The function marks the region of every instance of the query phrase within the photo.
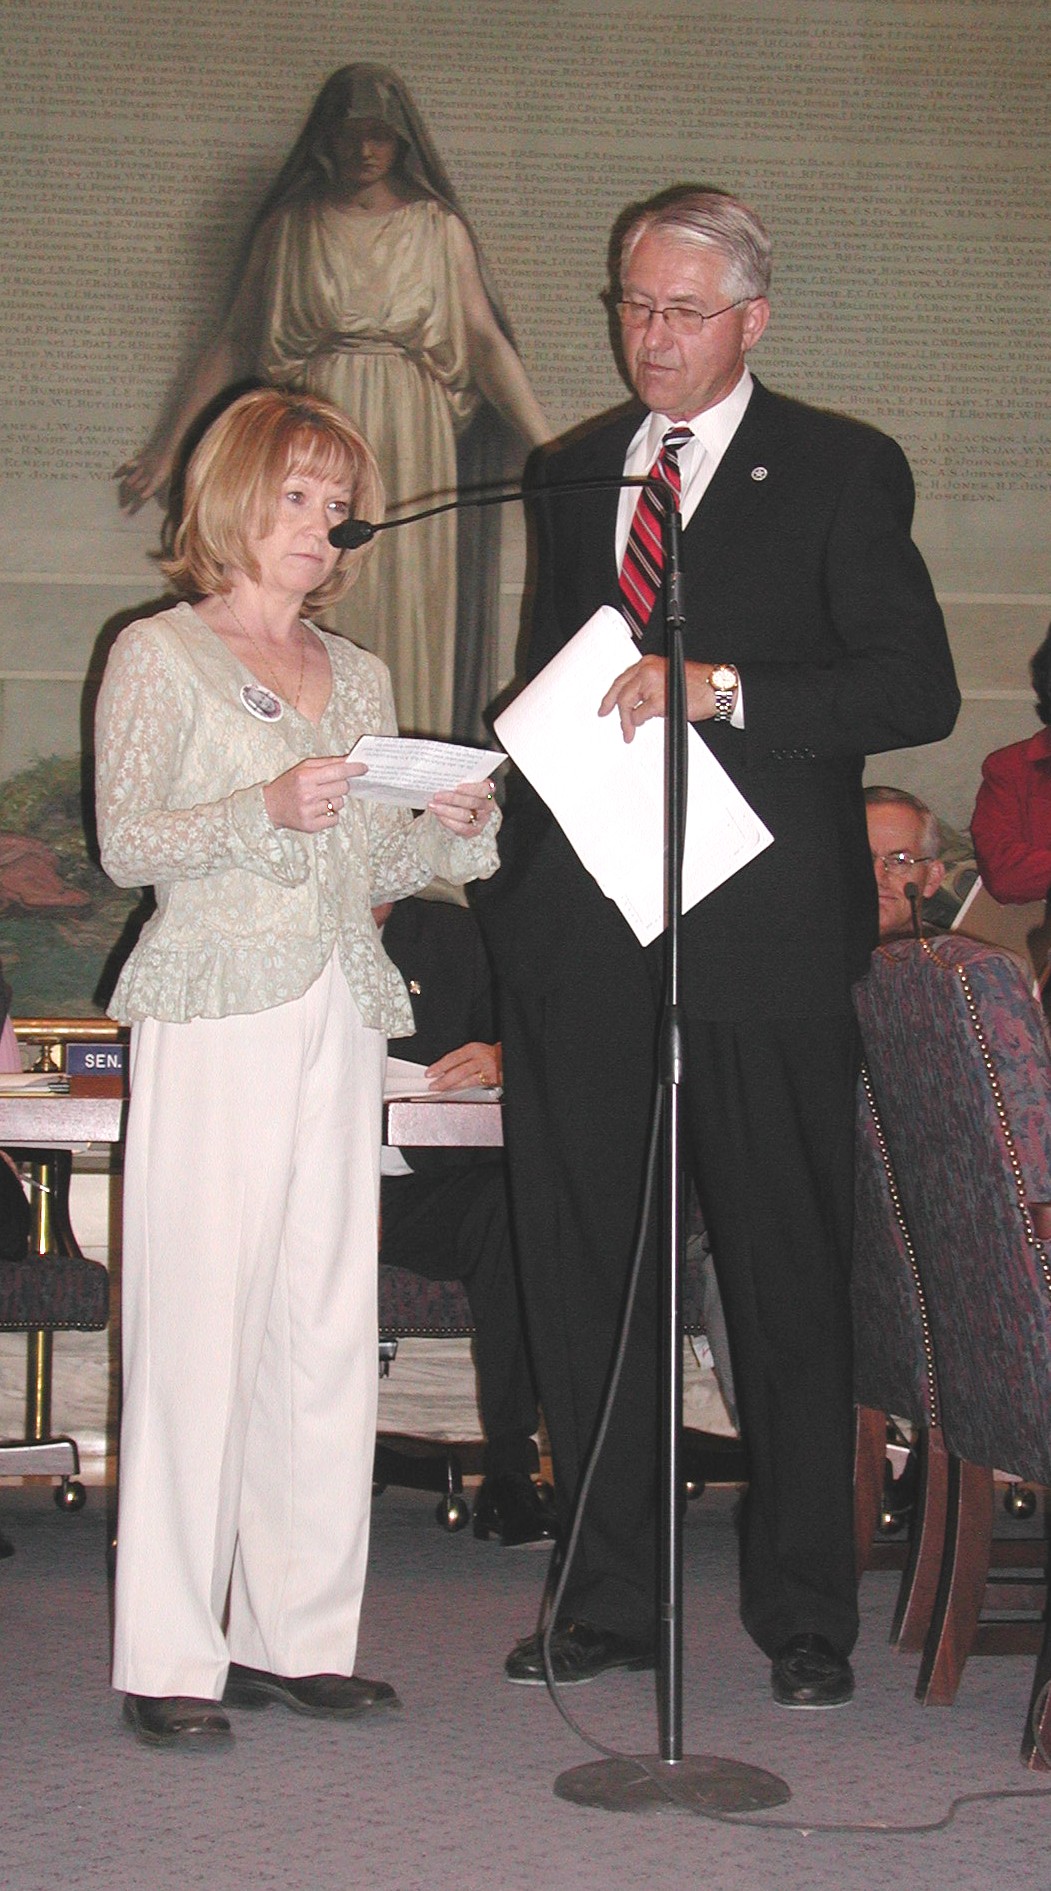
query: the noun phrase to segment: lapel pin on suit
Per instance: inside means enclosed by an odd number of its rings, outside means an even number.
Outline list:
[[[765,466],[757,465],[751,469],[751,477],[753,481],[759,482],[765,480],[768,476],[768,470]]]

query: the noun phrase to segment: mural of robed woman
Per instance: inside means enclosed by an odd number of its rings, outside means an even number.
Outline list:
[[[147,449],[118,469],[122,505],[133,511],[167,482],[181,435],[208,401],[246,372],[323,396],[344,409],[371,439],[383,476],[391,513],[423,507],[512,472],[521,448],[546,440],[550,432],[517,353],[497,293],[449,178],[406,87],[386,68],[359,62],[330,76],[258,214],[245,266],[218,337],[201,358],[177,412]],[[391,670],[400,727],[435,734],[478,734],[481,710],[496,690],[499,512],[468,510],[383,535],[363,583],[331,614],[333,626],[380,654]]]

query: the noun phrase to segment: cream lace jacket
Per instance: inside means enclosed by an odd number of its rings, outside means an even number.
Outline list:
[[[342,638],[322,632],[334,679],[331,698],[318,728],[286,705],[281,720],[266,723],[245,709],[240,690],[257,681],[187,603],[126,627],[112,647],[95,716],[97,821],[103,867],[119,886],[154,885],[157,905],[118,981],[109,1013],[124,1022],[151,1018],[174,1021],[261,1011],[304,994],[336,948],[365,1025],[393,1036],[412,1032],[413,1015],[401,978],[383,952],[369,907],[416,891],[438,874],[456,884],[496,871],[495,820],[469,842],[450,835],[432,816],[348,797],[336,828],[311,836],[271,825],[262,788],[294,763],[311,756],[346,753],[363,732],[396,732],[388,670],[378,659]]]

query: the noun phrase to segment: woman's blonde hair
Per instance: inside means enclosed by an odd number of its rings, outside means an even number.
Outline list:
[[[260,570],[251,545],[274,529],[281,486],[291,471],[348,483],[352,516],[379,521],[385,510],[385,493],[377,464],[369,444],[340,409],[313,396],[267,388],[241,395],[213,422],[193,452],[186,471],[182,519],[175,534],[172,555],[161,563],[165,574],[182,593],[198,597],[230,590],[232,571],[239,570],[255,581]],[[373,545],[342,552],[333,573],[303,600],[313,610],[334,604],[354,583]]]

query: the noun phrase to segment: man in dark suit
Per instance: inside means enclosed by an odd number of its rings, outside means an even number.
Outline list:
[[[496,1536],[506,1547],[552,1539],[556,1530],[550,1487],[532,1478],[540,1463],[534,1439],[538,1418],[518,1296],[510,1235],[506,1172],[501,1150],[421,1148],[385,1151],[381,1190],[381,1261],[437,1279],[462,1279],[474,1323],[479,1402],[485,1438],[483,1482],[474,1502],[474,1531],[480,1537]],[[417,1029],[410,1038],[391,1040],[391,1053],[427,1065],[436,1091],[501,1082],[500,1045],[495,1040],[490,970],[479,930],[470,910],[448,903],[412,897],[373,910],[387,953],[407,983]]]
[[[647,548],[631,550],[636,491],[555,494],[567,480],[648,472],[670,433],[683,493],[687,715],[772,833],[774,844],[689,913],[684,922],[685,1134],[718,1269],[752,1481],[742,1524],[742,1618],[771,1661],[774,1697],[788,1707],[836,1706],[850,1698],[857,1617],[851,1506],[852,1414],[848,1272],[851,1242],[853,1090],[859,1056],[849,986],[865,969],[876,934],[876,900],[860,781],[865,754],[947,736],[959,702],[941,614],[910,531],[914,490],[897,444],[866,426],[772,394],[749,374],[747,358],[769,321],[770,240],[754,212],[721,192],[676,188],[631,217],[619,250],[618,312],[624,364],[640,401],[543,458],[536,474],[536,589],[528,672],[536,674],[601,604],[615,604],[641,621],[639,656],[595,710],[619,716],[624,738],[666,706],[661,604],[647,614]],[[505,1119],[528,1331],[561,1505],[572,1505],[605,1387],[636,1227],[652,1094],[662,944],[643,950],[525,782],[513,779],[501,841],[503,868],[475,900],[495,963],[509,1093]],[[582,1682],[609,1667],[654,1663],[657,1267],[646,1265],[618,1397],[552,1644],[556,1676]],[[535,1635],[508,1656],[509,1679],[540,1685],[543,1665]]]

